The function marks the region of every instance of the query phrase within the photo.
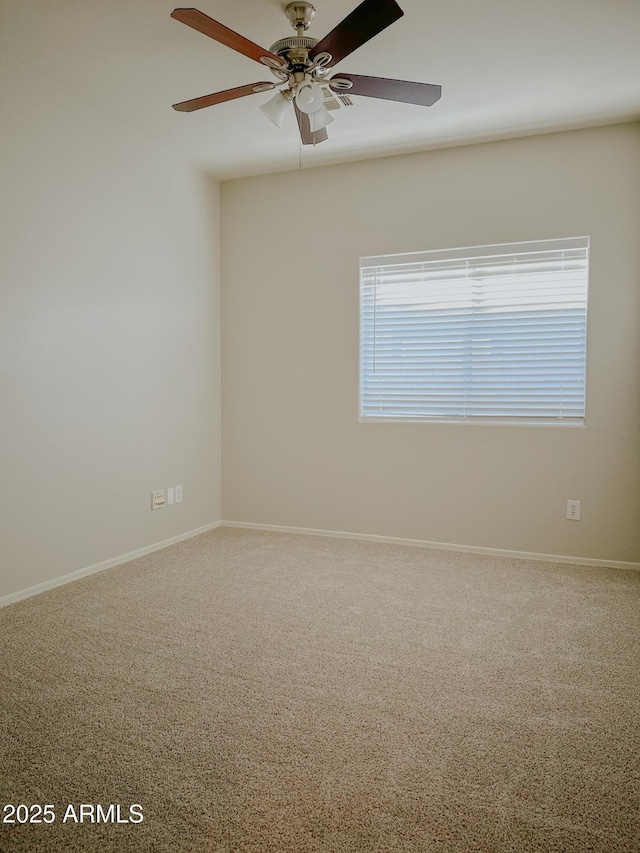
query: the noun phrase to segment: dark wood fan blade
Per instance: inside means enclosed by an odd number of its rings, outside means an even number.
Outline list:
[[[285,64],[283,59],[247,39],[201,12],[192,8],[177,8],[171,13],[171,17],[185,24],[234,50],[239,52],[258,62],[262,62],[265,57],[278,66]]]
[[[311,131],[308,115],[299,110],[294,101],[294,106],[299,128],[301,138],[303,145],[314,145],[319,143],[328,139],[328,134],[325,127],[315,132]]]
[[[331,54],[332,59],[328,66],[334,65],[400,18],[404,13],[394,0],[365,0],[355,9],[308,53],[311,59],[324,52]]]
[[[349,95],[359,95],[420,105],[430,106],[441,97],[441,85],[429,84],[392,79],[340,73],[335,75],[335,86],[331,79],[328,84],[337,91]],[[349,88],[339,86],[340,80],[349,80],[353,85]]]
[[[175,110],[189,112],[197,110],[217,104],[226,101],[269,90],[275,88],[276,84],[269,82],[260,82],[222,91],[172,105]]]

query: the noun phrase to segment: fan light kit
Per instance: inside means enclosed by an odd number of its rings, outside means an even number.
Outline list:
[[[263,81],[234,88],[175,104],[174,110],[189,112],[248,95],[280,88],[260,109],[271,122],[279,127],[293,104],[303,144],[316,144],[328,138],[326,127],[334,120],[325,106],[327,94],[334,90],[346,104],[350,95],[358,95],[431,107],[442,96],[439,85],[351,74],[329,75],[332,67],[405,14],[394,0],[365,0],[320,41],[304,35],[315,15],[315,7],[309,2],[290,2],[283,11],[298,35],[276,41],[268,51],[192,7],[175,9],[171,17],[267,67],[278,82]]]

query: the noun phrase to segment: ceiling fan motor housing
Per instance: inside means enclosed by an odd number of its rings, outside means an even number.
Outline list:
[[[301,36],[295,36],[282,39],[274,43],[270,48],[270,52],[286,59],[290,70],[302,70],[310,64],[308,57],[309,52],[317,43],[317,39]]]

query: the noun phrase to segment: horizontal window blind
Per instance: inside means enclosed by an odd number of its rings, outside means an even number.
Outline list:
[[[451,419],[583,423],[585,407],[588,238],[575,238],[361,259],[361,419],[444,420]]]

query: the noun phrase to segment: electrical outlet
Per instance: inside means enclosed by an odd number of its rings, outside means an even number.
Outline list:
[[[183,489],[182,485],[179,485],[175,486],[175,502],[178,503],[182,502],[183,498]]]
[[[567,513],[566,517],[570,520],[580,520],[580,500],[567,500]]]
[[[157,490],[152,492],[151,501],[151,509],[154,510],[161,508],[165,506],[165,490]]]

